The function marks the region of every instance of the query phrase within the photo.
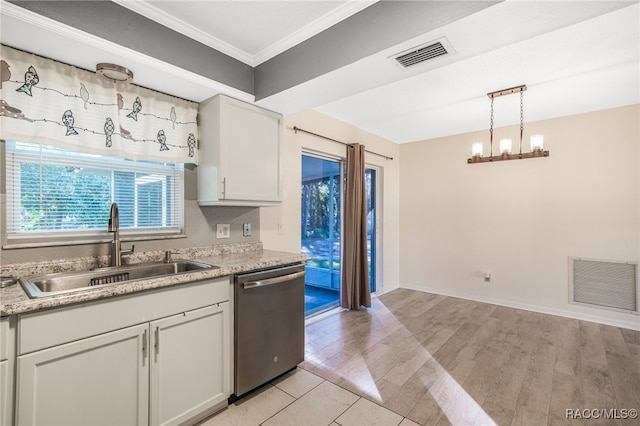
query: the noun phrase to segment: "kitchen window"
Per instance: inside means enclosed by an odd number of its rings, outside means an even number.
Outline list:
[[[127,238],[155,238],[182,235],[184,227],[184,168],[182,164],[135,161],[118,157],[95,155],[71,151],[45,145],[5,141],[6,167],[6,225],[7,237],[6,246],[27,246],[56,245],[62,243],[86,243],[104,241],[110,238],[106,233],[111,202],[116,202],[119,208],[121,236]]]

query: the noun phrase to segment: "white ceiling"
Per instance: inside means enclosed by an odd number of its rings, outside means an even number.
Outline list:
[[[488,128],[490,120],[490,99],[485,95],[489,92],[524,84],[529,88],[524,94],[524,118],[527,122],[640,103],[640,17],[638,4],[580,22],[570,23],[589,15],[588,6],[597,8],[595,1],[584,5],[568,2],[508,2],[493,7],[450,25],[426,37],[432,39],[444,34],[457,51],[450,59],[409,77],[392,81],[319,106],[318,110],[376,134],[401,143],[469,132]],[[495,98],[495,127],[519,122],[519,95]],[[368,69],[392,68],[386,55],[378,55],[363,62]],[[553,24],[567,25],[553,30]],[[582,8],[576,13],[571,12],[576,6]]]
[[[640,102],[640,6],[637,0],[616,11],[611,2],[579,1],[558,2],[513,0],[489,7],[475,14],[258,101],[259,105],[287,114],[312,108],[398,143],[409,142],[489,128],[489,92],[526,83],[524,122],[632,104]],[[374,3],[357,1],[119,1],[118,3],[200,42],[253,66],[261,63]],[[41,17],[1,1],[2,41],[13,46],[89,69],[99,62],[120,63],[135,71],[135,83],[199,102],[220,92],[252,102],[254,96]],[[392,58],[397,52],[444,37],[450,43],[455,53],[406,70],[399,67]],[[518,96],[496,98],[496,126],[516,123],[519,119]]]
[[[143,15],[178,32],[250,65],[255,66],[288,49],[354,14],[372,4],[378,0],[358,0],[282,1],[266,0],[258,1],[218,0],[214,1],[192,0],[181,1],[157,0],[136,1],[126,0],[112,0],[119,4]]]

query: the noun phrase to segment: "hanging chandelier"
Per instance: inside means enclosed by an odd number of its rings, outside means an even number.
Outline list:
[[[489,157],[482,156],[484,148],[482,142],[474,142],[472,145],[472,157],[467,160],[468,164],[510,160],[532,158],[540,158],[549,156],[549,151],[543,149],[544,137],[540,134],[532,135],[530,139],[530,152],[522,153],[523,132],[524,128],[523,123],[523,94],[527,89],[526,85],[519,86],[488,93],[487,95],[491,100],[490,139],[490,153]],[[508,138],[501,139],[499,143],[499,155],[493,156],[493,134],[494,98],[514,93],[520,93],[520,122],[519,153],[512,154],[512,139]]]

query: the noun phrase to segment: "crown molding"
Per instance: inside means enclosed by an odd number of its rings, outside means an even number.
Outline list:
[[[380,0],[349,0],[337,8],[311,22],[311,23],[287,36],[256,54],[254,57],[254,67],[297,45],[355,14],[374,4]]]
[[[329,28],[339,22],[379,1],[377,0],[350,0],[328,13],[318,18],[308,25],[293,33],[253,55],[203,31],[194,27],[186,22],[172,16],[154,6],[145,0],[136,1],[124,0],[111,0],[121,6],[148,18],[181,34],[206,45],[253,67],[262,63]]]
[[[201,30],[200,30],[185,22],[172,16],[152,5],[148,1],[142,0],[137,1],[123,0],[111,0],[115,3],[154,21],[183,35],[221,52],[246,64],[253,66],[253,56],[245,52],[222,40],[212,36]]]

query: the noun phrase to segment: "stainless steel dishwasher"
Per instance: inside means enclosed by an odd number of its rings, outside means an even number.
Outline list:
[[[304,360],[304,265],[298,264],[246,274],[235,275],[234,316],[234,392],[229,401],[234,401],[239,397],[292,369]]]

